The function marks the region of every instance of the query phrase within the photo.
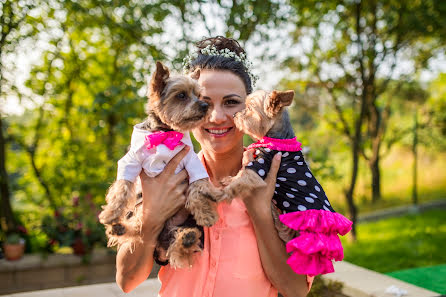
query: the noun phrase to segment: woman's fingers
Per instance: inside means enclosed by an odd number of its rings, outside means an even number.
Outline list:
[[[175,170],[178,166],[183,158],[186,156],[190,149],[190,147],[186,145],[185,147],[170,160],[165,167],[162,173],[164,176],[170,176],[174,174]]]
[[[186,170],[184,169],[182,169],[178,174],[174,175],[173,180],[175,184],[186,184],[186,188],[187,187],[188,175]]]
[[[281,159],[282,154],[279,151],[273,158],[270,169],[268,173],[266,179],[265,177],[265,182],[269,185],[273,184],[275,185],[277,177],[277,174],[280,167]]]

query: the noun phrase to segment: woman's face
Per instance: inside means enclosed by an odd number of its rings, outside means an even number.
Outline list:
[[[201,145],[203,149],[217,153],[226,153],[243,145],[243,133],[234,126],[233,115],[237,112],[243,110],[245,106],[246,91],[243,83],[241,79],[230,71],[205,69],[200,72],[198,83],[202,87],[200,99],[206,102],[210,105],[209,109],[210,115],[209,119],[200,127],[193,130],[194,136]]]

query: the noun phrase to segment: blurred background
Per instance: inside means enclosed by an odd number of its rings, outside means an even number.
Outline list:
[[[204,37],[219,35],[235,38],[243,45],[254,64],[252,71],[261,78],[254,89],[291,89],[296,91],[295,101],[290,110],[297,138],[305,146],[311,169],[325,189],[335,209],[356,222],[346,244],[346,260],[387,274],[410,268],[437,266],[446,271],[446,255],[440,250],[446,241],[446,214],[443,203],[446,198],[446,2],[440,0],[408,1],[392,0],[296,1],[277,0],[189,1],[125,0],[0,0],[0,239],[6,242],[11,235],[26,238],[26,253],[76,252],[77,245],[86,253],[105,244],[103,228],[96,220],[107,189],[115,179],[117,161],[127,150],[133,125],[144,120],[144,112],[146,81],[154,69],[155,61],[162,61],[178,73],[182,71],[182,60],[193,48],[193,43]],[[375,222],[361,222],[361,216],[401,206],[409,214]],[[434,210],[423,211],[423,204],[441,201]],[[444,293],[446,288],[428,287]]]

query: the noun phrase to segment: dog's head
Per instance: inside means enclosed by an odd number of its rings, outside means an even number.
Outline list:
[[[207,103],[199,100],[200,88],[196,80],[199,78],[199,69],[190,76],[171,76],[168,68],[160,62],[157,62],[155,71],[152,76],[148,90],[148,109],[152,112],[166,125],[177,131],[184,132],[192,129],[200,125],[206,118],[209,107]]]
[[[294,97],[294,91],[276,91],[268,92],[261,90],[259,90],[247,96],[246,101],[246,108],[240,112],[236,113],[234,116],[234,121],[236,126],[245,133],[258,140],[265,136],[267,133],[277,122],[282,120],[281,114],[284,108],[285,107],[291,105]]]

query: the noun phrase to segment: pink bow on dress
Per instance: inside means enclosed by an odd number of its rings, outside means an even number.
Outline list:
[[[161,132],[156,132],[145,137],[145,144],[148,150],[161,144],[162,144],[166,145],[170,150],[174,150],[176,146],[182,145],[181,139],[183,138],[184,134],[179,132],[173,131],[163,132],[159,131]]]

